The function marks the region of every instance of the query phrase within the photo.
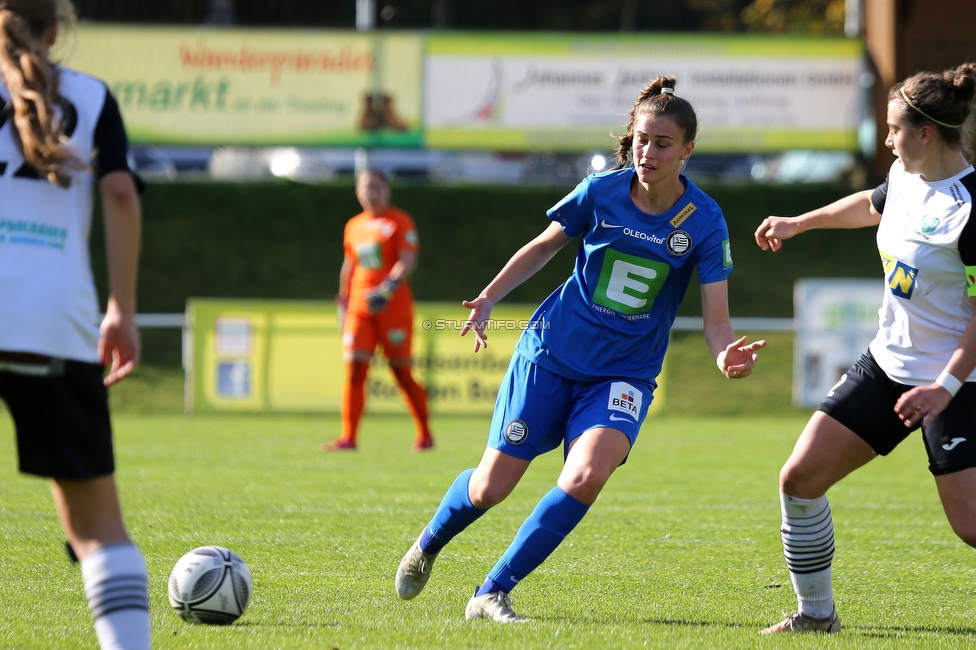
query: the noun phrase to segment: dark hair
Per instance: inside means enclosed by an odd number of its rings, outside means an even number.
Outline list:
[[[376,177],[389,187],[389,180],[387,174],[382,169],[374,167],[370,167],[360,171],[356,178],[357,182],[361,178],[368,175]]]
[[[70,0],[0,0],[0,74],[10,93],[13,112],[14,131],[26,161],[54,184],[65,187],[70,184],[69,170],[87,169],[87,165],[66,146],[67,138],[63,132],[64,125],[55,107],[60,101],[58,71],[47,58],[45,47],[41,40],[47,30],[57,23],[60,14],[67,13],[66,19],[74,18]]]
[[[968,158],[972,158],[968,147],[968,141],[972,127],[972,102],[976,93],[976,63],[965,63],[941,73],[920,72],[895,85],[888,94],[888,100],[901,104],[900,115],[909,125],[916,128],[926,125],[932,126],[949,146],[962,149]]]
[[[628,165],[633,143],[633,127],[638,116],[645,113],[672,118],[684,132],[684,143],[693,142],[697,138],[698,122],[694,109],[688,101],[673,94],[676,82],[674,76],[659,76],[644,87],[637,97],[631,110],[625,134],[617,138],[619,143],[617,151],[614,156],[616,161],[615,170]]]

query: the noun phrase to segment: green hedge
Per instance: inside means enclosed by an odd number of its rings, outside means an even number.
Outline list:
[[[360,210],[350,182],[325,185],[311,185],[284,182],[264,184],[152,184],[143,195],[144,236],[139,286],[140,312],[182,312],[188,297],[330,299],[336,293],[342,254],[342,234],[345,221]],[[393,202],[413,215],[422,240],[420,262],[411,282],[417,300],[458,301],[475,296],[518,248],[548,226],[545,213],[569,188],[394,186]],[[800,277],[872,277],[881,271],[872,230],[812,232],[788,243],[780,254],[764,253],[753,243],[752,232],[768,214],[793,215],[840,198],[851,190],[838,186],[775,186],[746,185],[703,187],[722,206],[729,224],[735,269],[729,285],[732,316],[791,317],[793,282]],[[576,247],[570,244],[542,270],[508,297],[511,302],[538,303],[566,278],[572,270]],[[167,363],[178,361],[178,335],[174,332],[146,332],[146,361],[155,359],[160,347]],[[104,296],[104,260],[100,218],[95,218],[92,253],[100,295]],[[700,315],[698,292],[694,282],[681,315]]]

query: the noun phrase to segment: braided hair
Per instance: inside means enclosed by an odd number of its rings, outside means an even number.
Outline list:
[[[48,58],[43,37],[57,22],[59,17],[71,19],[74,15],[70,0],[0,0],[0,76],[10,93],[13,117],[14,133],[26,161],[53,184],[63,187],[70,186],[69,170],[82,170],[88,167],[68,146],[63,123],[56,108],[60,102],[58,70]]]

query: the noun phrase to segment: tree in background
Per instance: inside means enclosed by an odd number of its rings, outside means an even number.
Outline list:
[[[846,4],[845,0],[755,0],[742,10],[738,17],[745,30],[752,32],[796,33],[823,35],[828,34],[844,34]],[[686,0],[690,3],[704,3],[719,2],[723,0]]]
[[[780,32],[819,34],[843,34],[845,0],[491,0],[375,0],[376,26],[380,29],[434,29],[502,31],[631,32]],[[159,24],[233,24],[252,27],[314,27],[334,29],[352,29],[356,20],[356,0],[157,0],[150,2],[122,2],[118,0],[74,0],[79,16],[83,20],[107,22]]]

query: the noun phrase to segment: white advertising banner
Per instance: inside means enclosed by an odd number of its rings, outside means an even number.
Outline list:
[[[425,144],[430,147],[544,150],[612,149],[627,122],[629,111],[641,87],[659,74],[677,77],[677,94],[694,104],[700,123],[698,150],[716,152],[804,149],[855,150],[864,108],[862,44],[849,39],[657,35],[627,36],[523,35],[433,35],[427,38],[424,65],[424,110]]]
[[[884,290],[884,279],[818,278],[805,278],[797,281],[794,290],[795,338],[793,404],[806,407],[816,407],[836,383],[866,350],[878,329],[879,314]]]

